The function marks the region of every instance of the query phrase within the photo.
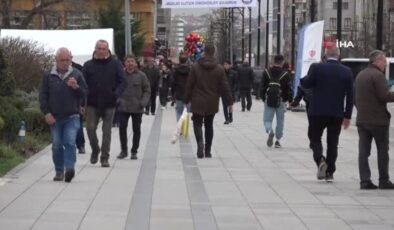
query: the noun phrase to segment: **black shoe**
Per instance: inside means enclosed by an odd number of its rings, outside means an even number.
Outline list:
[[[122,159],[126,158],[128,154],[127,153],[126,151],[121,151],[121,152],[117,157],[118,159]]]
[[[242,108],[242,112],[245,112],[245,108]]]
[[[93,153],[91,154],[90,163],[92,164],[96,164],[98,161],[98,154]]]
[[[69,183],[74,178],[75,174],[75,170],[73,169],[68,169],[67,171],[66,169],[65,175],[65,179],[64,177],[65,182]]]
[[[317,179],[319,180],[326,179],[327,173],[326,174],[327,168],[327,164],[324,158],[322,157],[319,164],[317,174]]]
[[[333,173],[328,173],[327,171],[325,178],[326,181],[328,182],[332,182],[334,180]]]
[[[144,111],[145,115],[149,115],[149,111],[145,111],[145,113]]]
[[[85,154],[86,152],[84,147],[79,147],[78,149],[78,153],[81,154]]]
[[[211,152],[206,152],[205,154],[205,158],[212,158]]]
[[[225,121],[224,124],[226,125],[230,123],[229,121]]]
[[[137,160],[138,158],[136,154],[132,154],[130,158],[132,160]]]
[[[272,147],[273,143],[274,133],[272,132],[270,132],[267,140],[267,145],[268,147]]]
[[[150,114],[154,116],[156,114],[153,112]]]
[[[394,189],[394,184],[390,181],[386,181],[388,182],[379,183],[379,189]]]
[[[63,181],[64,179],[64,173],[62,172],[56,172],[56,174],[54,178],[53,177],[53,181]]]
[[[229,123],[232,123],[233,121],[232,115],[229,119]]]
[[[368,182],[361,182],[360,185],[360,189],[363,190],[374,190],[378,188],[378,186],[377,186],[370,181]]]
[[[277,141],[279,140],[275,141],[275,143],[274,147],[277,148],[281,148],[281,145],[279,141]]]
[[[101,167],[107,168],[111,166],[110,165],[108,161],[109,160],[102,160],[101,163]]]

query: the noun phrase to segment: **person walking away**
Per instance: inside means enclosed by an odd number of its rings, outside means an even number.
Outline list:
[[[214,58],[215,50],[214,46],[208,43],[205,48],[203,57],[198,62],[192,66],[186,87],[184,103],[187,104],[191,103],[193,126],[197,144],[197,158],[204,158],[204,149],[206,158],[212,158],[211,149],[214,132],[213,125],[214,116],[218,111],[220,97],[224,97],[228,101],[229,107],[229,111],[232,111],[233,100],[232,100],[230,88],[223,68],[219,65],[217,60]],[[205,149],[204,144],[202,126],[203,122],[205,127]]]
[[[55,56],[55,64],[50,71],[44,73],[41,89],[39,95],[40,108],[45,117],[46,122],[50,126],[52,142],[52,158],[55,168],[55,173],[54,181],[60,181],[71,182],[75,175],[76,151],[76,138],[80,125],[80,102],[84,99],[87,89],[87,87],[81,72],[71,66],[71,54],[69,50],[63,47],[58,49]]]
[[[394,185],[389,178],[389,136],[390,120],[391,116],[387,108],[387,102],[394,102],[394,92],[389,92],[384,72],[387,64],[385,53],[379,50],[375,50],[369,54],[369,66],[358,74],[355,81],[355,103],[357,110],[357,116],[356,121],[359,137],[359,155],[358,159],[360,182],[360,189],[394,189]],[[368,159],[371,154],[371,143],[374,138],[377,151],[377,157],[379,177],[379,187],[374,184],[371,179],[371,174]]]
[[[171,72],[166,63],[163,63],[161,66],[160,74],[159,89],[159,96],[161,107],[162,110],[166,109],[168,101],[169,94],[169,90],[171,83]]]
[[[149,102],[150,96],[150,89],[149,81],[145,74],[137,68],[137,64],[135,56],[129,55],[125,57],[124,63],[127,76],[127,87],[119,99],[119,103],[118,108],[120,125],[119,128],[119,132],[121,147],[121,152],[117,158],[122,160],[128,156],[128,147],[127,130],[129,118],[132,118],[133,139],[131,151],[131,159],[133,160],[137,159],[137,155],[141,136],[141,131],[142,115],[146,106]]]
[[[183,112],[184,106],[183,100],[185,95],[186,82],[187,82],[190,71],[190,67],[187,63],[187,57],[183,55],[182,54],[179,58],[179,66],[175,68],[173,76],[173,78],[171,86],[171,92],[172,98],[174,98],[176,103],[175,107],[176,111],[176,120],[178,121],[180,118]],[[190,107],[188,107],[188,111],[190,111]]]
[[[95,51],[92,59],[88,61],[84,64],[83,71],[84,76],[89,89],[87,100],[87,132],[92,152],[90,160],[90,164],[96,164],[101,151],[100,161],[102,167],[109,167],[110,165],[108,161],[110,155],[111,133],[114,112],[117,102],[117,100],[123,92],[127,85],[125,74],[123,67],[120,61],[112,57],[109,49],[108,42],[104,40],[97,40],[95,47]],[[102,142],[100,149],[96,131],[100,119],[102,119]]]
[[[272,66],[264,71],[263,76],[263,83],[260,95],[264,103],[264,110],[263,119],[266,133],[268,134],[267,145],[268,147],[272,147],[274,143],[273,140],[276,136],[275,148],[281,148],[280,140],[283,136],[283,132],[285,119],[286,105],[287,102],[292,103],[292,93],[290,79],[288,72],[283,70],[284,59],[283,55],[276,55]],[[272,126],[274,115],[276,115],[276,127],[274,132]]]
[[[231,93],[231,95],[234,101],[235,84],[236,84],[237,73],[233,70],[231,68],[231,63],[229,60],[225,60],[223,64],[223,67],[225,71],[227,80],[230,87]],[[224,124],[226,125],[232,123],[233,121],[233,112],[229,110],[229,103],[224,99],[226,98],[222,97],[222,101],[223,109],[225,120]]]
[[[141,70],[146,74],[150,83],[151,91],[150,99],[150,103],[146,106],[145,110],[145,114],[149,116],[149,112],[153,115],[155,115],[156,107],[156,100],[159,84],[160,75],[160,71],[157,66],[155,66],[154,62],[155,62],[153,57],[149,57],[147,58],[147,62],[146,66]]]
[[[240,68],[239,66],[238,73],[238,84],[240,92],[242,111],[243,112],[245,111],[245,107],[248,111],[250,111],[252,104],[251,91],[253,84],[253,70],[250,66],[248,62],[244,62]],[[246,102],[245,104],[245,100],[246,98]]]
[[[260,67],[257,67],[253,69],[253,94],[255,95],[256,99],[256,100],[260,100],[260,88],[262,84],[263,74],[264,70]]]
[[[329,182],[334,179],[333,175],[336,170],[335,164],[338,154],[338,143],[342,124],[345,130],[349,127],[353,106],[353,76],[351,70],[343,65],[338,61],[339,57],[339,50],[335,47],[331,49],[327,49],[325,53],[327,58],[327,62],[313,64],[309,70],[307,76],[301,80],[302,86],[308,89],[312,89],[313,93],[310,104],[309,112],[310,118],[310,135],[313,153],[313,157],[318,169],[317,178],[319,180],[325,179]],[[323,148],[321,138],[325,128],[327,131],[327,149],[326,157],[323,156]]]

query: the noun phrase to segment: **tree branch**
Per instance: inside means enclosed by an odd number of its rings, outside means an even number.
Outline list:
[[[44,1],[46,0],[41,0],[39,4],[38,4],[31,10],[29,12],[26,16],[22,21],[20,27],[21,28],[27,28],[28,24],[30,23],[34,16],[40,13],[46,8],[53,5],[63,2],[65,1],[63,0],[52,0]]]

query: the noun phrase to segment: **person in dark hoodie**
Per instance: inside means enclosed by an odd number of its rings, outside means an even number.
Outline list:
[[[213,45],[207,44],[204,51],[204,55],[197,63],[192,66],[186,86],[184,101],[185,105],[191,103],[192,117],[195,137],[197,142],[197,158],[204,158],[204,144],[202,128],[202,124],[204,123],[205,129],[205,158],[211,158],[211,148],[214,130],[213,129],[213,122],[215,114],[218,112],[219,102],[219,97],[225,97],[229,105],[229,111],[232,111],[233,100],[231,95],[231,91],[223,67],[220,66],[214,57],[215,49]]]
[[[126,77],[122,64],[119,60],[113,58],[111,55],[108,42],[104,40],[98,40],[95,47],[95,51],[92,59],[88,61],[84,64],[83,71],[84,76],[89,89],[87,100],[87,132],[92,151],[90,160],[91,164],[96,164],[101,150],[101,155],[100,159],[102,167],[108,167],[110,166],[108,161],[111,141],[111,131],[113,118],[118,99],[127,86]],[[102,125],[103,135],[101,149],[100,149],[96,131],[100,118],[104,121]]]
[[[234,101],[234,99],[235,89],[237,77],[237,73],[233,70],[231,68],[231,63],[229,60],[225,60],[223,64],[223,68],[224,68],[229,85],[231,90],[231,94]],[[222,96],[222,101],[223,109],[225,120],[224,125],[229,124],[233,122],[233,115],[232,111],[229,111],[229,105],[227,101]]]
[[[248,62],[244,62],[240,68],[238,70],[238,84],[240,92],[241,99],[242,111],[243,112],[245,111],[245,107],[248,111],[250,111],[252,104],[251,91],[253,84],[254,78],[253,74],[253,70],[250,66]],[[246,100],[246,105],[245,102],[245,98]]]
[[[176,102],[176,107],[175,105],[176,112],[176,116],[177,122],[183,113],[184,105],[183,101],[185,92],[186,84],[189,74],[190,70],[190,66],[187,63],[187,57],[183,55],[182,54],[179,58],[179,66],[174,70],[173,79],[171,86],[171,92],[172,98],[174,98]],[[187,109],[190,110],[190,108]]]
[[[56,53],[56,65],[49,71],[45,72],[39,96],[40,106],[42,113],[45,114],[45,119],[51,130],[52,142],[52,155],[56,173],[53,181],[60,181],[71,182],[75,174],[76,152],[76,138],[78,130],[80,126],[80,103],[84,98],[86,93],[87,87],[81,72],[71,66],[71,52],[66,48],[59,48]]]

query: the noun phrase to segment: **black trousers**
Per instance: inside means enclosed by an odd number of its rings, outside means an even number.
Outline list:
[[[359,166],[359,171],[361,183],[370,182],[371,180],[371,173],[369,165],[368,159],[371,153],[371,147],[372,139],[374,139],[376,144],[377,150],[378,165],[379,175],[379,182],[382,183],[387,182],[389,179],[389,126],[362,125],[358,125],[359,141],[359,156],[358,160]]]
[[[228,104],[224,98],[222,98],[223,111],[224,113],[225,121],[231,121],[232,123],[233,117],[233,113],[231,112],[229,112],[229,106]]]
[[[241,100],[242,110],[245,110],[245,108],[248,110],[250,110],[252,105],[252,101],[250,89],[241,89],[240,92]],[[246,102],[247,102],[245,107],[245,100],[246,98]]]
[[[155,114],[156,108],[156,103],[157,89],[151,88],[151,91],[150,102],[146,107],[145,111],[148,112],[150,111],[152,114]]]
[[[340,132],[341,132],[342,118],[332,117],[314,116],[310,116],[310,124],[309,137],[311,142],[313,153],[314,160],[317,166],[323,156],[323,148],[321,139],[323,134],[324,129],[327,129],[327,148],[326,155],[327,169],[327,173],[331,174],[335,172],[336,168],[335,164],[338,154],[338,150],[337,150]]]
[[[161,106],[165,107],[167,104],[168,100],[169,88],[163,87],[164,88],[160,88],[159,93],[159,97]]]
[[[128,144],[127,133],[128,121],[131,115],[132,120],[133,138],[133,142],[131,150],[131,152],[135,154],[138,151],[141,134],[142,113],[129,113],[119,112],[119,118],[120,122],[119,129],[119,133],[121,145],[121,148],[122,152],[126,152],[127,154],[128,147],[127,142]]]
[[[78,149],[82,147],[85,147],[85,141],[83,129],[83,117],[84,116],[80,115],[80,127],[77,133],[76,144],[76,145]]]
[[[197,144],[201,148],[204,144],[202,126],[204,123],[205,131],[205,151],[209,153],[211,149],[214,132],[213,126],[213,122],[215,114],[211,115],[207,115],[203,116],[204,115],[193,114],[192,118],[193,122],[193,126]]]

